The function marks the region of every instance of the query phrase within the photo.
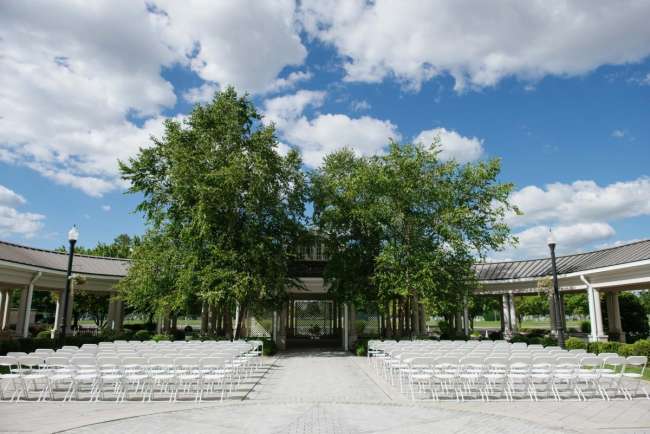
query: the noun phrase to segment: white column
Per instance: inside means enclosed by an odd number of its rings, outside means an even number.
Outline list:
[[[608,338],[605,332],[603,322],[602,310],[600,296],[600,292],[595,288],[593,288],[594,305],[596,321],[596,324],[598,332],[599,340],[603,341],[607,341]]]
[[[27,299],[29,287],[28,286],[21,289],[19,306],[18,308],[16,322],[16,336],[22,337],[24,333],[25,320],[25,316],[27,308]]]
[[[512,323],[510,315],[511,314],[509,298],[509,294],[505,293],[507,294],[502,294],[502,311],[501,313],[503,321],[503,332],[504,338],[509,339],[512,335]]]
[[[509,293],[511,294],[508,294],[509,308],[510,312],[509,315],[511,323],[511,327],[512,333],[516,333],[518,330],[517,317],[516,312],[515,301],[513,293]]]
[[[604,340],[607,338],[604,334],[602,320],[602,314],[600,304],[600,299],[598,291],[595,290],[586,276],[580,276],[580,279],[585,283],[587,292],[588,300],[589,314],[591,330],[589,337],[590,342],[596,342]]]
[[[60,299],[61,297],[59,292],[59,295],[56,300],[55,307],[55,312],[54,321],[51,334],[51,338],[54,339],[55,332],[57,331],[59,327],[60,317]]]
[[[9,300],[9,291],[5,290],[0,290],[0,331],[4,330],[6,322],[5,317],[6,319],[6,305],[8,304]]]
[[[344,306],[343,323],[343,347],[345,351],[349,350],[349,312],[348,303],[344,303],[343,308]]]
[[[464,333],[467,338],[469,335],[469,312],[467,300],[467,297],[465,297],[464,302],[463,312],[464,328]]]

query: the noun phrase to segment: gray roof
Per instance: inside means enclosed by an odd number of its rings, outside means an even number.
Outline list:
[[[6,242],[0,240],[0,260],[19,264],[33,266],[58,271],[67,271],[68,254],[54,251],[24,246]],[[73,272],[89,275],[108,276],[121,277],[126,275],[130,261],[125,259],[101,257],[75,254],[73,265]]]
[[[650,239],[605,249],[584,253],[557,257],[558,274],[566,274],[650,259]],[[501,262],[477,263],[475,267],[479,281],[495,281],[511,279],[534,278],[552,275],[550,258],[529,260]],[[67,254],[49,250],[41,249],[0,241],[0,259],[9,262],[60,271],[67,271]],[[72,271],[84,274],[120,277],[126,275],[130,263],[128,259],[111,258],[83,255],[75,255]]]
[[[600,250],[577,254],[556,257],[558,275],[591,270],[611,266],[635,262],[650,259],[650,240],[644,240]],[[552,274],[550,258],[503,262],[481,263],[475,265],[479,281],[490,281],[512,279],[521,279],[548,276]]]

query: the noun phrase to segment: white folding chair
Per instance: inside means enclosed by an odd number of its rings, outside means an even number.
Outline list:
[[[10,391],[12,392],[10,400],[12,401],[17,397],[21,390],[20,379],[20,369],[18,359],[12,356],[0,356],[0,366],[6,369],[9,373],[0,374],[0,400],[5,400],[6,393]]]
[[[44,369],[42,369],[44,365],[44,358],[37,356],[24,356],[17,359],[20,367],[20,383],[22,387],[22,391],[21,395],[24,394],[25,399],[30,399],[29,391],[39,392],[37,400],[40,401],[44,399],[48,391],[48,378]],[[20,400],[20,394],[17,399]]]
[[[624,390],[629,398],[631,399],[636,396],[639,389],[641,389],[647,398],[650,399],[647,389],[642,385],[643,377],[647,363],[647,356],[630,356],[626,359],[623,371],[623,384]]]

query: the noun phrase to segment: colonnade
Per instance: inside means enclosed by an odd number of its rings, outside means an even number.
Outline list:
[[[608,327],[607,333],[605,333],[603,322],[603,318],[600,300],[600,291],[593,287],[586,278],[584,279],[587,289],[590,325],[591,331],[589,335],[589,341],[594,342],[603,341],[607,341],[609,336],[616,336],[620,341],[624,342],[625,338],[625,334],[622,327],[620,308],[618,297],[618,291],[614,290],[604,291],[607,311]],[[511,292],[501,294],[501,330],[507,340],[519,331],[519,327],[514,299],[515,295],[525,295]],[[553,332],[556,324],[555,313],[554,298],[550,297],[550,309],[551,325]],[[564,294],[560,293],[560,314],[566,332],[564,306]]]
[[[0,289],[0,332],[4,332],[10,329],[10,326],[15,323],[15,335],[19,337],[29,337],[29,328],[32,323],[32,304],[33,294],[35,290],[46,290],[44,289],[36,289],[35,284],[39,278],[35,277],[27,286],[20,289],[20,295],[19,302],[15,317],[15,321],[12,320],[11,298],[15,290],[9,289]],[[110,297],[109,304],[107,322],[107,327],[111,329],[118,330],[122,329],[124,318],[124,306],[122,301]],[[62,328],[63,321],[62,320],[63,308],[62,291],[58,290],[46,289],[56,294],[56,297],[53,329],[58,330]],[[71,291],[69,295],[67,318],[67,333],[71,334],[73,321],[74,291]]]

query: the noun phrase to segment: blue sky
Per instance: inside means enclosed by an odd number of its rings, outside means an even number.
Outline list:
[[[548,227],[554,228],[560,253],[577,252],[650,237],[650,31],[641,16],[650,16],[649,2],[628,2],[615,8],[608,2],[596,2],[586,9],[581,2],[520,3],[503,1],[476,10],[461,6],[463,2],[407,2],[398,7],[392,2],[250,2],[210,2],[185,6],[163,0],[154,2],[98,2],[92,7],[63,2],[4,2],[0,7],[0,71],[4,83],[0,93],[0,239],[47,248],[63,245],[66,232],[74,222],[80,227],[82,246],[109,241],[120,233],[139,234],[145,230],[141,216],[133,213],[139,197],[126,195],[116,167],[116,158],[127,158],[149,143],[148,135],[158,135],[164,117],[184,117],[194,104],[207,101],[213,91],[230,84],[249,93],[268,121],[275,121],[282,150],[293,147],[302,151],[307,168],[316,166],[324,154],[346,145],[365,155],[381,153],[390,136],[404,142],[441,137],[444,157],[465,162],[497,157],[503,160],[502,180],[517,185],[512,199],[526,214],[508,219],[521,245],[490,255],[494,260],[543,256]]]

